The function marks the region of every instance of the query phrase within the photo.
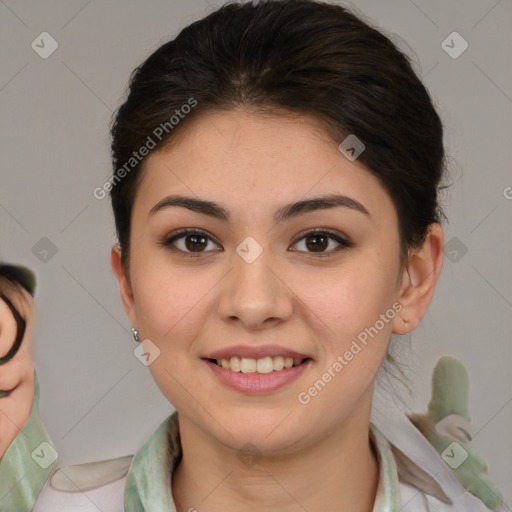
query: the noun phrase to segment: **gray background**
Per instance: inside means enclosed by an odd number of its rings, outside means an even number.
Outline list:
[[[40,412],[64,463],[77,463],[134,453],[172,409],[153,382],[149,372],[132,353],[135,347],[109,265],[109,250],[115,239],[108,199],[96,200],[91,191],[104,183],[110,172],[108,128],[112,112],[119,104],[131,70],[186,25],[212,11],[219,2],[196,0],[135,2],[86,0],[25,2],[8,0],[0,2],[2,49],[0,84],[2,107],[2,165],[0,187],[0,257],[5,261],[22,263],[35,270],[39,281],[35,360],[41,386]],[[407,410],[424,411],[429,400],[431,371],[440,355],[456,355],[467,367],[471,380],[470,410],[476,436],[473,443],[488,462],[491,475],[511,502],[512,446],[512,385],[510,368],[512,361],[512,241],[510,231],[512,207],[511,138],[512,103],[510,55],[512,6],[510,0],[435,1],[405,0],[355,2],[355,9],[386,31],[413,59],[444,120],[453,186],[441,196],[450,223],[445,225],[446,258],[435,297],[426,318],[412,336],[401,338],[406,365],[413,382],[414,396],[407,398]],[[44,60],[30,45],[45,30],[59,43],[56,51]],[[441,44],[455,30],[470,46],[457,58],[450,57]],[[454,40],[452,52],[461,50],[461,40]]]

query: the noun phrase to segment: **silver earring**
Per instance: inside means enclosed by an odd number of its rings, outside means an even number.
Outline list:
[[[136,342],[139,342],[140,340],[138,334],[138,330],[135,328],[133,327],[131,328],[133,337]]]

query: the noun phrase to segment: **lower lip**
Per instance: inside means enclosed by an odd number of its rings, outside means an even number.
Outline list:
[[[264,374],[256,373],[245,373],[228,370],[208,360],[203,360],[211,370],[219,379],[222,383],[238,391],[251,394],[263,394],[275,391],[283,387],[296,379],[312,364],[312,360],[310,359],[305,362],[297,366]]]

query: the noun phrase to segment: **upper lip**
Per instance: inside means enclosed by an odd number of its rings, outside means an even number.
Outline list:
[[[279,356],[292,358],[295,359],[302,359],[311,358],[310,356],[276,345],[251,346],[245,345],[234,345],[236,346],[227,347],[216,351],[204,356],[205,359],[229,359],[236,356],[241,357],[255,359],[259,359],[267,357],[275,357]]]

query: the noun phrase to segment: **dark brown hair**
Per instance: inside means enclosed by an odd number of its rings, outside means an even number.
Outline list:
[[[442,124],[425,87],[415,73],[408,58],[383,34],[342,6],[311,0],[271,0],[257,3],[229,3],[183,29],[176,38],[162,45],[132,73],[127,97],[114,116],[111,128],[113,171],[110,193],[118,238],[122,249],[123,263],[127,269],[130,240],[131,213],[144,161],[134,159],[134,152],[145,146],[158,149],[176,139],[176,134],[202,113],[246,106],[257,111],[311,115],[322,121],[328,134],[338,145],[351,133],[364,143],[365,149],[358,159],[380,182],[390,194],[398,213],[402,264],[406,261],[408,250],[422,245],[430,224],[444,217],[438,202],[438,189],[444,166],[443,130]]]

